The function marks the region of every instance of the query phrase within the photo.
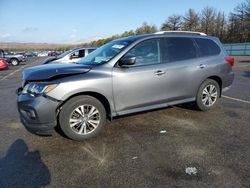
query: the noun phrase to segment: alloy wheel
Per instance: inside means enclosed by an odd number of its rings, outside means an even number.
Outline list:
[[[70,116],[69,123],[70,128],[76,133],[80,135],[85,135],[89,134],[95,130],[98,126],[100,123],[100,114],[98,110],[95,106],[85,104],[87,105],[81,105],[74,109],[71,114]]]
[[[213,84],[210,84],[204,87],[206,88],[203,89],[202,96],[202,101],[205,106],[209,107],[213,105],[216,101],[218,96],[218,92],[216,88]]]

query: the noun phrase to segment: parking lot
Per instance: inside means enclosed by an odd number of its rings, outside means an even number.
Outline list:
[[[224,94],[220,103],[215,109],[208,112],[201,112],[194,109],[192,105],[181,105],[115,119],[112,123],[108,123],[105,129],[98,137],[82,142],[72,141],[56,133],[52,136],[43,137],[28,133],[19,121],[16,105],[16,96],[15,91],[21,84],[21,73],[23,68],[39,64],[43,58],[34,58],[22,65],[15,67],[10,66],[9,70],[0,71],[0,187],[42,187],[46,186],[55,187],[159,187],[250,187],[250,70],[250,57],[234,66],[235,80],[231,90]]]

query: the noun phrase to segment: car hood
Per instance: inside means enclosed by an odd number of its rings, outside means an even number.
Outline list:
[[[46,64],[50,62],[58,59],[57,57],[50,57],[46,58],[43,62],[42,60],[42,64]]]
[[[23,80],[30,81],[36,81],[45,80],[49,80],[62,75],[67,76],[84,73],[88,72],[88,71],[93,67],[89,65],[75,64],[49,64],[47,65],[42,65],[36,66],[29,68],[24,69],[23,74]]]

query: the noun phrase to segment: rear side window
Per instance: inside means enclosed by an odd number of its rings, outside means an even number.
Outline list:
[[[170,38],[166,38],[165,49],[167,53],[166,56],[166,58],[168,62],[186,60],[198,57],[197,56],[196,49],[193,40],[190,38],[172,37],[168,37]]]
[[[221,51],[217,44],[213,41],[209,39],[198,39],[196,38],[195,40],[199,48],[201,58],[202,57],[216,55],[220,54]]]

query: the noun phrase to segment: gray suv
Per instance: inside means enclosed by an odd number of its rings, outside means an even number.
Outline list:
[[[18,108],[22,122],[27,129],[37,134],[51,134],[57,124],[66,136],[75,140],[83,140],[97,135],[105,125],[107,119],[111,120],[117,116],[175,105],[180,103],[195,102],[198,108],[203,111],[213,108],[217,103],[222,93],[230,87],[234,78],[232,67],[234,63],[234,59],[227,56],[218,38],[213,37],[200,33],[188,33],[162,32],[161,33],[141,35],[115,40],[104,45],[93,52],[76,64],[55,64],[43,65],[25,69],[23,73],[23,85],[17,90],[18,98]]]
[[[6,61],[10,64],[14,66],[17,66],[21,63],[19,62],[24,62],[26,61],[26,57],[22,54],[18,54],[18,53],[16,54],[12,53],[4,52],[4,50],[0,49],[0,58],[2,58],[6,59]]]

